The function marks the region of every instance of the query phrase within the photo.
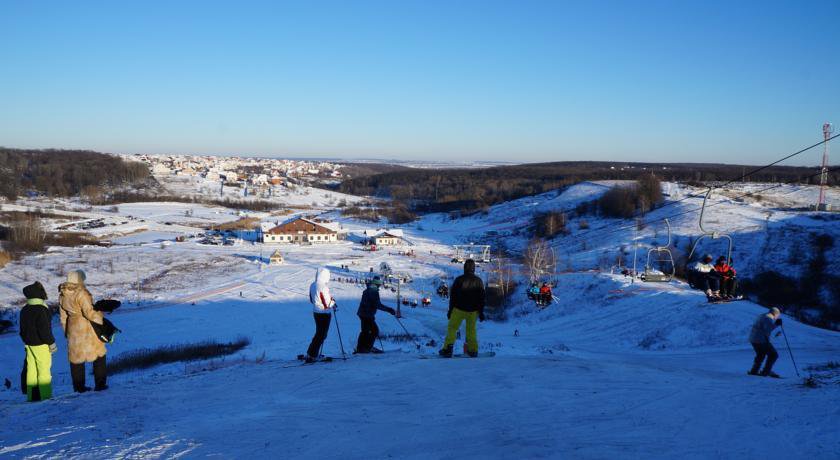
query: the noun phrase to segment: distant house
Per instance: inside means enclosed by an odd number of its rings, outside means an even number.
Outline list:
[[[275,250],[273,254],[270,257],[270,265],[279,265],[283,263],[283,257],[280,251],[279,250]]]
[[[381,229],[377,230],[365,230],[365,237],[367,237],[369,243],[378,247],[381,246],[389,246],[400,245],[404,243],[404,236],[402,230],[394,230]]]
[[[263,233],[263,243],[292,243],[305,244],[334,242],[338,241],[338,230],[334,228],[331,224],[323,222],[319,222],[301,217],[297,217],[289,221],[272,227]]]

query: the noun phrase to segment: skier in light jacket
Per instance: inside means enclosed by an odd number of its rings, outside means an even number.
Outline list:
[[[768,376],[777,378],[781,377],[771,370],[778,357],[778,354],[770,340],[773,329],[778,326],[782,325],[779,308],[773,307],[768,313],[759,315],[753,325],[750,333],[749,340],[755,352],[755,357],[752,369],[748,373],[752,375]],[[763,369],[760,373],[759,370],[766,356],[766,362]]]
[[[306,362],[313,362],[317,360],[319,356],[321,347],[327,336],[332,315],[332,311],[338,308],[329,290],[328,283],[330,279],[330,271],[324,267],[317,269],[316,276],[316,280],[310,286],[309,296],[310,302],[313,306],[313,312],[316,328],[315,334],[312,339],[307,351]]]
[[[701,261],[694,263],[691,268],[697,278],[699,286],[703,289],[709,300],[718,300],[720,297],[720,280],[721,276],[715,269],[712,263],[713,259],[711,255],[706,254]]]

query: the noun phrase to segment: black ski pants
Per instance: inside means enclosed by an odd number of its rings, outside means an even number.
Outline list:
[[[361,328],[356,347],[357,352],[365,353],[370,352],[374,345],[376,339],[379,335],[379,329],[374,317],[360,317],[361,324]]]
[[[315,313],[313,312],[316,328],[315,334],[312,339],[307,352],[308,356],[315,358],[319,356],[321,347],[327,336],[332,316],[332,313]]]
[[[716,274],[710,273],[700,273],[702,285],[701,286],[703,290],[719,291],[720,287],[720,278]]]
[[[763,373],[768,373],[771,371],[774,364],[778,358],[778,353],[770,342],[766,343],[751,343],[756,355],[755,357],[752,372],[754,373],[758,372],[766,356],[766,362],[764,366]]]
[[[733,278],[723,278],[721,281],[721,285],[720,294],[726,296],[734,296],[737,288],[737,283],[736,278],[732,277]]]
[[[106,357],[102,356],[93,361],[93,366],[95,389],[104,389],[107,383],[106,366]],[[71,377],[74,391],[79,392],[83,392],[87,390],[85,386],[85,363],[75,364],[70,362]]]

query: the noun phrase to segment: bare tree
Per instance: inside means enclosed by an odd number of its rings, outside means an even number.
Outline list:
[[[545,240],[537,239],[533,239],[527,248],[524,257],[524,262],[529,274],[530,281],[536,281],[545,276],[555,272],[556,264],[556,255],[554,250]]]

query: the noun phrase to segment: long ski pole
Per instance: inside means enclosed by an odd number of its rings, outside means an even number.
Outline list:
[[[793,364],[796,372],[797,376],[800,377],[800,375],[793,355],[786,335],[785,330],[783,326],[781,326],[782,333],[784,338]]]
[[[345,360],[347,359],[344,347],[343,346],[343,341],[341,337],[340,329],[338,320],[337,319],[337,309],[334,309],[333,313],[333,317],[336,325],[336,328],[340,344],[341,351],[342,355],[342,359]],[[336,303],[336,307],[338,306]]]
[[[396,321],[397,321],[405,332],[412,340],[415,344],[416,348],[419,350],[421,347],[420,343],[415,339],[413,335],[409,332],[401,321],[399,317],[395,316]]]

